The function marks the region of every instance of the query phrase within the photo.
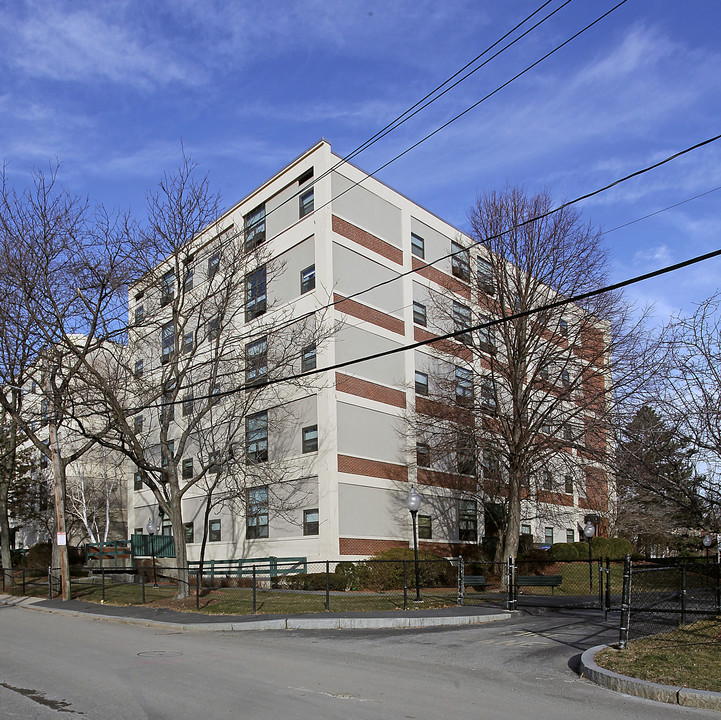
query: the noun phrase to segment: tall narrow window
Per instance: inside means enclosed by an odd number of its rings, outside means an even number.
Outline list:
[[[564,475],[564,490],[566,494],[573,494],[574,488],[573,478],[571,474]]]
[[[567,529],[566,530],[566,542],[569,543],[573,543],[575,542],[574,531],[573,529],[569,528]]]
[[[186,544],[192,544],[194,541],[194,524],[192,521],[184,524],[184,528],[185,540]]]
[[[182,349],[182,353],[185,354],[191,352],[193,349],[194,341],[193,332],[188,332],[183,335]]]
[[[544,527],[544,545],[549,547],[553,545],[554,541],[554,532],[553,527]]]
[[[542,489],[545,491],[553,491],[553,481],[551,472],[548,470],[544,470],[542,473]]]
[[[176,385],[174,380],[169,380],[164,387],[161,402],[160,417],[161,423],[166,423],[172,421],[174,418],[174,393]]]
[[[268,488],[267,485],[262,487],[250,488],[246,491],[246,537],[249,539],[268,537],[269,513]]]
[[[137,434],[142,433],[143,429],[143,425],[144,419],[142,414],[137,414],[134,418],[134,432]]]
[[[314,189],[310,188],[309,190],[301,194],[299,198],[299,217],[302,218],[314,211]]]
[[[423,326],[427,326],[427,321],[426,306],[418,302],[414,301],[413,304],[413,319],[414,323]]]
[[[452,256],[451,260],[452,268],[452,274],[456,277],[465,281],[470,281],[470,265],[469,250],[452,240],[451,245],[451,250]]]
[[[207,334],[208,340],[212,342],[218,338],[220,334],[220,330],[221,324],[220,316],[216,315],[216,316],[210,319],[207,324]]]
[[[135,472],[134,475],[134,490],[137,491],[142,490],[143,485],[141,473],[139,472]]]
[[[313,344],[303,348],[301,352],[301,371],[304,372],[312,370],[316,368],[317,357],[316,346],[317,345]]]
[[[186,417],[193,415],[194,404],[194,400],[192,392],[191,393],[187,393],[183,396],[182,411],[182,415]]]
[[[137,305],[134,311],[134,325],[138,326],[143,323],[144,317],[144,306],[141,304]]]
[[[267,412],[263,411],[246,417],[246,457],[249,462],[255,463],[267,461],[268,457],[268,421]]]
[[[300,278],[300,287],[301,295],[314,289],[316,285],[315,278],[315,265],[312,265],[301,271]]]
[[[183,282],[183,286],[185,291],[190,291],[193,287],[193,281],[194,271],[191,266],[186,266],[184,273]]]
[[[482,456],[482,472],[484,478],[498,478],[500,475],[500,460],[497,452],[490,448],[484,448]]]
[[[458,474],[475,475],[476,471],[475,446],[473,438],[470,434],[462,432],[458,434],[456,441],[457,467]]]
[[[479,316],[479,323],[481,326],[478,331],[479,343],[479,349],[483,352],[491,354],[495,352],[494,331],[492,326],[487,326],[483,327],[483,325],[490,322],[490,317],[486,316]]]
[[[138,359],[135,364],[134,376],[137,380],[138,379],[143,375],[143,359]]]
[[[457,340],[467,345],[472,345],[472,340],[471,333],[469,329],[472,324],[470,308],[455,301],[453,303],[453,311],[454,331],[462,333],[455,336]]]
[[[173,322],[172,321],[162,326],[161,330],[162,346],[161,362],[164,364],[168,363],[171,359],[175,351],[175,331]]]
[[[219,519],[209,520],[209,529],[208,538],[209,542],[221,542],[221,520]]]
[[[465,542],[477,542],[477,504],[475,500],[469,500],[461,499],[459,502],[459,540]]]
[[[213,474],[219,474],[221,470],[220,451],[213,451],[209,453],[208,460],[208,471]]]
[[[564,337],[568,337],[568,324],[566,319],[562,318],[561,318],[559,322],[559,330],[560,334]]]
[[[415,392],[420,395],[428,395],[429,389],[429,383],[428,374],[419,371],[415,371]]]
[[[175,274],[173,270],[169,270],[162,276],[161,283],[161,307],[169,303],[174,299],[175,281]]]
[[[431,516],[427,515],[417,515],[418,523],[418,538],[428,540],[432,539],[432,523]]]
[[[245,216],[244,221],[245,250],[250,251],[265,240],[265,218],[266,216],[265,205],[263,204],[252,211]]]
[[[473,400],[473,387],[472,374],[469,369],[460,367],[455,367],[455,392],[456,402],[460,405],[468,406],[472,404]]]
[[[216,382],[211,386],[210,390],[209,405],[215,405],[220,401],[221,397],[221,389],[220,382]]]
[[[182,469],[182,475],[183,479],[192,479],[194,475],[193,460],[192,458],[187,458],[183,460]]]
[[[429,468],[431,464],[431,459],[430,448],[428,444],[423,442],[416,442],[416,462],[418,467],[425,468]]]
[[[252,343],[246,344],[246,364],[245,373],[246,383],[251,384],[261,382],[267,375],[268,370],[267,355],[267,337],[263,337]]]
[[[425,257],[424,244],[424,238],[416,234],[411,233],[411,248],[412,254],[422,259]]]
[[[302,428],[302,452],[305,453],[316,452],[318,449],[318,429],[317,424]]]
[[[266,304],[267,300],[266,287],[266,268],[263,266],[252,273],[246,276],[245,285],[245,320],[249,321],[261,315],[266,312]]]
[[[220,265],[220,252],[216,251],[209,257],[208,262],[208,267],[207,271],[209,280],[212,280],[218,272]]]
[[[493,295],[495,292],[493,277],[493,271],[491,263],[483,258],[479,257],[477,259],[477,276],[479,288],[488,295]]]
[[[569,372],[566,368],[561,371],[561,382],[564,387],[569,387],[570,385],[570,379]]]
[[[485,412],[492,413],[496,412],[495,386],[491,377],[487,376],[483,376],[480,380],[480,401],[481,407]]]

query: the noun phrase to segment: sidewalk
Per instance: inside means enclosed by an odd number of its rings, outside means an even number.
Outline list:
[[[34,610],[129,624],[154,627],[183,632],[220,632],[250,630],[300,630],[420,628],[467,625],[506,620],[513,616],[511,612],[491,608],[473,607],[457,607],[388,612],[324,613],[311,614],[214,616],[143,606],[113,606],[74,600],[64,601],[5,595],[0,595],[0,604],[19,606]]]

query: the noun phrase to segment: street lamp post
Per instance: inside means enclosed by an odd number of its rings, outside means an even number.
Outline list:
[[[414,487],[412,487],[406,499],[406,505],[411,515],[412,519],[414,550],[415,580],[416,590],[415,602],[421,602],[419,583],[418,539],[417,536],[417,515],[421,501],[421,497],[416,491]]]
[[[586,524],[583,531],[588,543],[588,552],[589,574],[589,581],[590,593],[593,594],[593,579],[592,556],[591,540],[594,536],[596,531],[595,527],[592,522],[588,521]]]
[[[708,534],[703,537],[702,543],[705,548],[706,552],[706,559],[708,563],[709,557],[709,552],[710,548],[713,543],[713,538]]]
[[[146,528],[151,539],[151,550],[153,569],[153,581],[154,579],[153,587],[157,588],[158,587],[157,583],[156,566],[154,537],[156,530],[152,517],[149,517]]]

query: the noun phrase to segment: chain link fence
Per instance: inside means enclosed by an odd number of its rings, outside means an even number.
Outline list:
[[[622,609],[619,636],[619,646],[623,649],[633,639],[656,636],[658,645],[693,641],[694,632],[672,632],[680,626],[692,626],[700,621],[721,617],[721,568],[718,563],[703,559],[676,561],[665,559],[661,565],[657,562],[633,562],[627,558],[624,574]]]

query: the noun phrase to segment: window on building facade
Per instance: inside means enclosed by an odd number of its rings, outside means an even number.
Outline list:
[[[186,266],[184,271],[183,282],[184,291],[190,291],[193,287],[193,283],[194,271],[191,266]]]
[[[265,240],[265,220],[266,216],[265,205],[263,204],[252,211],[245,216],[244,221],[245,250],[250,251]]]
[[[299,198],[299,217],[302,218],[314,211],[314,189],[312,188],[301,194]]]
[[[209,341],[214,341],[219,337],[221,324],[220,316],[215,316],[208,321],[207,326],[207,336]]]
[[[214,405],[220,401],[221,397],[221,387],[219,382],[217,382],[211,386],[209,396],[209,404]]]
[[[144,307],[142,304],[136,306],[134,312],[134,322],[135,326],[141,325],[144,319]]]
[[[428,395],[429,389],[429,381],[428,374],[419,371],[415,371],[415,393],[422,395]]]
[[[161,297],[160,304],[163,306],[169,303],[174,299],[175,283],[175,274],[173,270],[169,270],[161,277]]]
[[[452,268],[452,274],[456,277],[465,281],[470,281],[470,266],[469,251],[461,245],[452,240],[451,245],[451,250],[452,256],[451,260]]]
[[[220,252],[216,251],[209,257],[208,262],[207,269],[208,279],[211,280],[215,277],[220,267]]]
[[[418,302],[414,301],[413,304],[413,319],[414,323],[425,327],[427,324],[427,319],[426,306]]]
[[[187,458],[183,460],[182,467],[182,475],[183,479],[192,479],[194,475],[193,460],[192,458]]]
[[[209,527],[208,538],[209,542],[221,542],[221,519],[211,519],[209,522]]]
[[[174,420],[175,413],[174,410],[174,401],[175,381],[170,379],[164,386],[161,400],[160,417],[161,423],[166,423]]]
[[[172,536],[173,534],[172,522],[170,518],[163,518],[161,526],[161,535],[168,537]]]
[[[479,348],[482,352],[489,353],[495,353],[494,330],[492,326],[483,327],[483,325],[491,320],[489,316],[479,316],[479,323],[481,326],[478,331],[479,343]]]
[[[140,472],[135,472],[134,475],[134,490],[137,491],[141,490],[143,486],[142,477]]]
[[[467,406],[471,405],[473,401],[473,384],[472,373],[470,369],[459,367],[455,367],[455,398],[457,404]]]
[[[161,333],[162,350],[161,361],[164,364],[168,363],[172,358],[175,351],[175,334],[174,323],[171,321],[162,326]]]
[[[139,379],[143,374],[143,361],[144,360],[140,359],[135,362],[135,366],[134,375],[136,379]]]
[[[319,534],[319,512],[317,508],[304,510],[303,517],[303,536],[313,536]]]
[[[167,443],[167,454],[163,452],[163,448],[161,446],[161,469],[160,478],[161,482],[165,484],[169,481],[168,473],[169,469],[169,458],[174,457],[174,440],[169,440]]]
[[[491,376],[482,376],[480,379],[480,404],[483,411],[490,413],[496,413],[495,385]]]
[[[422,259],[425,257],[424,238],[416,234],[411,233],[411,248],[412,254]]]
[[[316,345],[312,344],[302,349],[301,354],[301,371],[304,372],[312,370],[316,368],[316,363],[317,359],[316,354]]]
[[[186,417],[193,415],[194,405],[194,399],[192,393],[188,393],[183,396],[182,411],[182,415]]]
[[[431,466],[430,446],[426,443],[418,442],[416,444],[416,460],[417,466],[427,468]]]
[[[477,542],[477,504],[475,500],[461,499],[459,502],[459,540],[465,542]]]
[[[428,540],[432,539],[432,523],[431,516],[427,515],[417,515],[417,526],[418,538]]]
[[[566,494],[573,494],[574,490],[574,486],[573,479],[572,475],[566,474],[564,477],[564,490]]]
[[[249,539],[260,538],[267,538],[269,535],[268,531],[269,517],[268,488],[267,485],[262,487],[250,488],[246,490],[246,536]]]
[[[571,423],[565,422],[562,427],[563,439],[568,442],[571,442],[573,438],[573,429]]]
[[[561,318],[559,322],[559,330],[560,334],[564,337],[568,337],[568,324],[566,319],[562,318]]]
[[[570,385],[570,378],[569,373],[567,369],[563,369],[561,372],[561,382],[564,387],[569,387]]]
[[[567,528],[566,531],[566,542],[569,543],[573,543],[575,542],[574,531],[573,529]]]
[[[183,335],[183,339],[181,351],[184,355],[185,354],[192,352],[194,344],[194,337],[193,332],[188,332]]]
[[[143,428],[144,418],[142,414],[138,414],[134,416],[134,432],[137,434],[142,432]]]
[[[521,534],[524,535],[531,535],[532,533],[530,524],[522,524],[521,527]]]
[[[215,474],[219,474],[221,470],[220,453],[219,451],[211,451],[208,456],[208,472]]]
[[[491,448],[484,448],[482,455],[482,467],[483,477],[488,478],[498,478],[500,475],[500,463],[498,453]]]
[[[453,303],[453,310],[454,332],[460,332],[461,334],[455,336],[457,340],[467,345],[472,345],[472,338],[470,330],[472,323],[470,308],[455,301]]]
[[[301,295],[314,289],[316,285],[315,278],[315,265],[311,265],[300,272],[300,289]]]
[[[142,535],[143,533],[143,528],[141,527],[139,528],[135,528],[133,534],[138,535]]]
[[[554,540],[553,539],[554,534],[553,527],[544,527],[544,545],[549,546],[553,545]]]
[[[297,182],[300,187],[314,177],[314,173],[314,169],[315,168],[311,167],[300,175]]]
[[[267,337],[263,337],[258,340],[247,345],[245,353],[246,357],[245,379],[248,384],[262,382],[266,377],[268,372],[267,353]]]
[[[266,312],[267,295],[266,284],[266,268],[263,266],[252,273],[246,276],[245,285],[245,320],[249,321],[261,315]]]
[[[476,470],[475,445],[473,437],[466,432],[460,432],[456,439],[456,448],[457,470],[459,474],[470,475],[475,475]]]
[[[544,470],[542,473],[542,489],[545,491],[553,491],[553,481],[551,472],[548,470]]]
[[[317,425],[313,425],[302,428],[302,452],[305,453],[316,452],[318,449],[318,429]]]
[[[492,266],[490,262],[482,257],[477,257],[477,279],[479,287],[483,292],[489,295],[494,295],[495,291]]]
[[[185,540],[186,544],[190,544],[194,543],[194,524],[192,521],[184,524],[184,528]]]
[[[255,463],[267,461],[268,457],[268,419],[266,410],[246,417],[246,456],[248,461]]]

